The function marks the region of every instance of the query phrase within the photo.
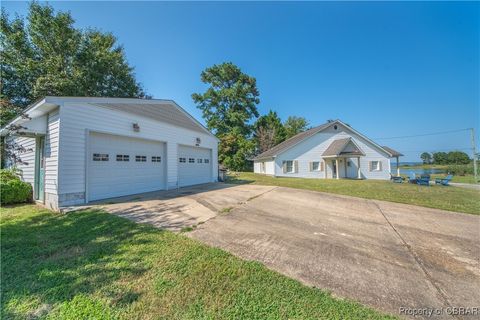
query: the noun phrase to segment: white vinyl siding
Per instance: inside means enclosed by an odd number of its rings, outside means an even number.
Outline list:
[[[367,155],[360,157],[360,163],[362,178],[371,179],[389,179],[390,160],[387,154],[371,143],[343,126],[339,124],[337,131],[331,127],[305,140],[276,156],[275,161],[275,170],[276,176],[292,176],[308,178],[332,178],[333,171],[332,162],[333,158],[322,158],[323,153],[334,140],[350,137],[352,137],[361,149]],[[283,173],[282,166],[285,160],[294,160],[298,161],[298,173]],[[356,157],[351,157],[351,166],[347,166],[347,174],[349,178],[357,178],[357,161]],[[318,159],[325,162],[324,166],[324,171],[310,171],[310,163]],[[378,171],[369,171],[369,161],[381,161],[382,170]],[[341,175],[345,172],[345,163],[339,161],[339,168]]]
[[[45,193],[49,193],[54,195],[58,195],[58,175],[59,153],[59,143],[60,139],[59,134],[60,124],[59,109],[56,110],[48,114],[47,131],[45,139]]]
[[[16,144],[24,148],[24,152],[17,154],[23,163],[18,163],[14,166],[21,171],[22,175],[22,180],[29,183],[33,186],[35,177],[35,155],[36,139],[34,138],[18,136],[13,136],[8,138],[11,142]],[[13,167],[13,164],[7,162],[6,167],[10,168]]]
[[[125,112],[108,109],[78,102],[66,102],[61,108],[61,126],[62,134],[60,144],[61,151],[60,166],[60,188],[62,194],[79,193],[85,192],[85,158],[87,139],[87,132],[97,132],[166,142],[166,152],[161,161],[166,164],[167,172],[166,171],[167,188],[175,188],[177,184],[177,169],[179,164],[177,144],[193,145],[198,136],[201,140],[201,147],[213,149],[211,159],[212,173],[210,181],[216,181],[218,169],[217,148],[217,141],[213,136],[206,133],[191,130]],[[133,132],[132,123],[138,123],[140,132]],[[83,203],[83,199],[77,199],[75,203]],[[135,158],[130,155],[130,162],[135,162]]]
[[[273,160],[267,160],[261,161],[263,160],[259,160],[254,162],[254,172],[257,173],[269,175],[273,175],[275,174],[274,170],[275,168],[275,164]],[[264,163],[264,171],[262,171],[261,164],[262,163]]]

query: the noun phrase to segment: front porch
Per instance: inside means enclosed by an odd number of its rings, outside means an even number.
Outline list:
[[[338,157],[330,157],[324,158],[325,166],[325,179],[356,179],[358,180],[363,179],[361,171],[361,165],[360,156],[355,157],[349,156],[340,156]]]
[[[357,179],[362,179],[361,166],[360,158],[366,155],[352,138],[345,138],[332,141],[332,142],[322,155],[325,162],[325,178],[342,179],[340,178]]]

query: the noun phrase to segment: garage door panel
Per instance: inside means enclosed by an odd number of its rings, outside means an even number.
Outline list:
[[[96,200],[158,190],[165,189],[165,144],[161,142],[97,133],[91,133],[90,137],[89,168],[88,172],[89,190],[89,200]],[[94,154],[98,154],[103,155],[108,154],[108,161],[94,161]],[[136,156],[144,156],[146,161],[136,161]],[[152,156],[161,158],[161,162],[152,162]],[[128,161],[122,161],[125,160],[124,155],[128,155]],[[123,156],[117,160],[117,155]]]
[[[178,169],[179,185],[180,187],[205,183],[212,182],[212,172],[211,149],[183,146],[179,146],[178,151],[179,158],[178,161]],[[180,158],[184,158],[186,162],[180,162]],[[189,162],[189,159],[194,159],[193,163]],[[198,162],[200,158],[202,162]]]

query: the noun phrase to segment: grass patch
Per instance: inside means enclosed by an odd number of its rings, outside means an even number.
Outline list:
[[[22,319],[38,316],[49,319],[229,319],[381,319],[389,317],[353,302],[334,298],[327,292],[305,286],[294,280],[267,269],[259,263],[244,261],[219,249],[212,248],[179,234],[159,230],[147,225],[136,224],[128,220],[93,209],[74,212],[66,215],[56,214],[32,205],[0,208],[1,220],[1,319]]]
[[[220,211],[221,214],[227,214],[231,212],[232,209],[233,211],[233,207],[224,207],[226,208],[222,208]]]
[[[252,173],[237,173],[229,178],[227,182],[232,183],[250,183],[262,185],[271,185],[318,191],[352,196],[370,199],[375,199],[422,206],[452,211],[474,214],[480,214],[480,193],[476,190],[462,188],[449,186],[433,185],[429,187],[405,183],[400,184],[382,180],[313,179],[273,177]]]
[[[190,226],[184,227],[179,231],[183,233],[187,232],[190,232],[194,230],[195,228],[196,230],[196,226],[194,225],[195,226]]]
[[[458,175],[454,175],[451,181],[452,182],[461,183],[476,184],[474,175],[467,175],[469,174],[462,176]],[[432,174],[431,177],[432,180],[435,180],[435,178],[443,178],[447,176],[447,174]]]

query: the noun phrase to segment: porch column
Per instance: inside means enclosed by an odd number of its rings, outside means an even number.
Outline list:
[[[399,158],[397,155],[396,160],[397,172],[397,176],[400,177],[400,173],[399,162]]]
[[[339,179],[339,162],[337,157],[336,160],[336,179]]]
[[[360,163],[360,157],[357,157],[357,178],[360,179],[361,179]]]
[[[328,172],[327,161],[325,160],[323,160],[324,165],[325,179],[329,178],[328,177]]]

